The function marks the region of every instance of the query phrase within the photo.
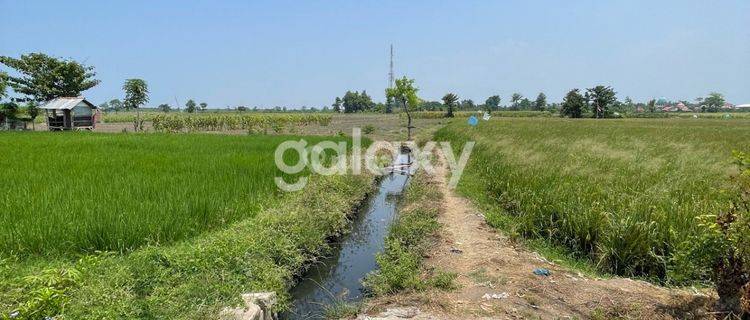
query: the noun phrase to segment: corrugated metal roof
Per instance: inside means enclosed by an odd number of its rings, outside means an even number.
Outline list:
[[[44,105],[40,106],[41,109],[60,110],[69,110],[73,108],[81,102],[83,102],[93,108],[97,108],[96,106],[89,102],[83,97],[59,97],[61,98],[56,98],[45,103]]]

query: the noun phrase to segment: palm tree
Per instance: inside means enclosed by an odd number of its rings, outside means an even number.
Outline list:
[[[451,93],[447,93],[442,97],[443,103],[446,107],[447,108],[447,112],[444,117],[454,117],[453,110],[457,105],[459,98],[456,94]]]

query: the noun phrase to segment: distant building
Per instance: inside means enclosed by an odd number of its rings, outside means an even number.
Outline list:
[[[690,110],[683,102],[679,102],[675,107],[678,111],[685,112],[689,112]]]
[[[48,101],[39,108],[45,110],[45,114],[48,128],[49,131],[62,130],[81,130],[79,129],[91,130],[95,128],[96,123],[97,107],[82,97],[62,97]]]
[[[744,111],[750,111],[750,104],[741,104],[739,105],[735,105],[735,109],[737,110]]]
[[[720,108],[723,110],[731,110],[735,109],[735,106],[732,104],[728,102],[727,102]]]

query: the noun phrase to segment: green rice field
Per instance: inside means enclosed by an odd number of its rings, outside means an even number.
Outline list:
[[[543,240],[552,245],[562,247],[573,255],[593,262],[600,270],[616,274],[652,277],[664,280],[695,277],[674,264],[672,258],[680,249],[680,243],[698,230],[696,216],[715,213],[729,206],[727,192],[730,176],[738,171],[732,162],[732,150],[750,150],[750,120],[668,119],[635,119],[613,120],[542,118],[496,118],[472,128],[463,121],[456,121],[436,133],[436,141],[451,141],[455,146],[471,140],[477,143],[458,189],[486,209],[488,221],[517,235]]]
[[[4,191],[0,203],[0,252],[20,254],[39,254],[85,252],[101,250],[127,251],[145,244],[162,244],[189,237],[254,215],[277,193],[273,178],[279,174],[273,160],[274,150],[280,142],[301,137],[283,136],[228,136],[204,135],[57,133],[1,133],[0,138],[0,180]],[[323,138],[305,137],[310,143]]]

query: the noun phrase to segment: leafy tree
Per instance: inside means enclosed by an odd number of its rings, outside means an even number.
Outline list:
[[[165,113],[168,113],[171,109],[170,105],[168,104],[160,104],[158,107],[158,109]]]
[[[654,113],[656,108],[656,100],[654,99],[652,99],[648,102],[647,107],[650,113]]]
[[[340,98],[338,97],[336,97],[334,102],[332,105],[333,111],[339,113],[337,112],[341,112],[341,106],[342,102]]]
[[[616,101],[616,93],[611,87],[599,85],[595,87],[587,89],[586,95],[586,99],[591,103],[595,118],[604,118],[608,111],[609,106]]]
[[[703,103],[706,107],[706,111],[711,112],[717,112],[724,106],[725,102],[724,96],[722,94],[715,92],[711,92],[708,97],[704,98]]]
[[[628,96],[626,96],[626,98],[624,100],[624,105],[623,105],[627,112],[634,112],[635,110],[635,105],[632,99]]]
[[[109,111],[110,109],[109,103],[107,102],[103,102],[105,103],[101,103],[98,107],[100,109],[104,111]]]
[[[14,102],[11,101],[6,103],[0,104],[0,123],[3,123],[6,119],[13,120],[17,118],[18,111],[19,109],[18,105]]]
[[[35,119],[39,116],[40,112],[40,110],[37,104],[33,101],[29,101],[27,104],[26,108],[26,112],[30,119],[31,119],[32,125],[32,130],[35,130]]]
[[[393,112],[393,99],[389,97],[386,97],[386,101],[384,111],[384,113],[389,114]]]
[[[445,106],[447,111],[445,115],[445,117],[454,117],[454,112],[453,114],[454,108],[458,107],[458,101],[459,99],[457,95],[452,93],[446,93],[442,98],[443,103]]]
[[[466,100],[462,100],[460,104],[460,109],[465,110],[472,110],[476,108],[476,106],[473,100],[471,99],[464,99]]]
[[[343,108],[345,113],[350,113],[366,111],[371,111],[375,105],[370,96],[364,91],[360,93],[356,91],[355,92],[347,91],[342,100],[341,98]]]
[[[531,110],[532,108],[532,102],[528,99],[524,97],[518,103],[518,108],[521,110]]]
[[[519,110],[519,103],[523,97],[520,93],[513,93],[511,97],[511,110]]]
[[[546,95],[542,92],[540,92],[535,100],[533,109],[538,111],[541,110],[545,110],[547,106],[546,97]]]
[[[207,107],[207,103],[203,102],[201,103],[200,104],[200,108],[202,112],[206,112],[205,111]]]
[[[123,103],[118,99],[113,99],[109,101],[109,104],[111,108],[112,109],[116,112],[121,111],[123,108]]]
[[[191,99],[187,101],[186,106],[186,112],[190,113],[194,113],[196,110],[196,103]]]
[[[564,116],[572,118],[581,118],[586,105],[586,102],[584,96],[580,94],[579,89],[573,89],[567,93],[563,101],[560,113]]]
[[[137,117],[134,123],[134,130],[138,131],[142,130],[142,122],[140,116],[140,106],[148,102],[149,101],[148,94],[149,93],[147,83],[141,79],[127,79],[123,86],[123,90],[125,91],[125,95],[124,104],[127,109],[135,108],[137,111]]]
[[[488,97],[485,102],[486,111],[490,112],[499,108],[499,105],[501,101],[501,99],[499,95],[495,95]]]
[[[404,77],[401,79],[395,79],[395,87],[386,89],[386,97],[391,97],[395,103],[400,104],[407,115],[408,122],[407,123],[407,141],[411,141],[412,118],[409,110],[416,107],[419,103],[419,99],[417,95],[418,89],[414,84],[415,80]]]
[[[21,55],[19,59],[6,56],[0,56],[1,63],[17,71],[21,76],[6,76],[8,84],[15,92],[28,96],[25,100],[45,101],[60,97],[71,97],[78,96],[83,92],[99,84],[99,80],[94,79],[96,74],[93,67],[84,65],[75,61],[55,58],[41,53],[33,53],[25,55]]]

